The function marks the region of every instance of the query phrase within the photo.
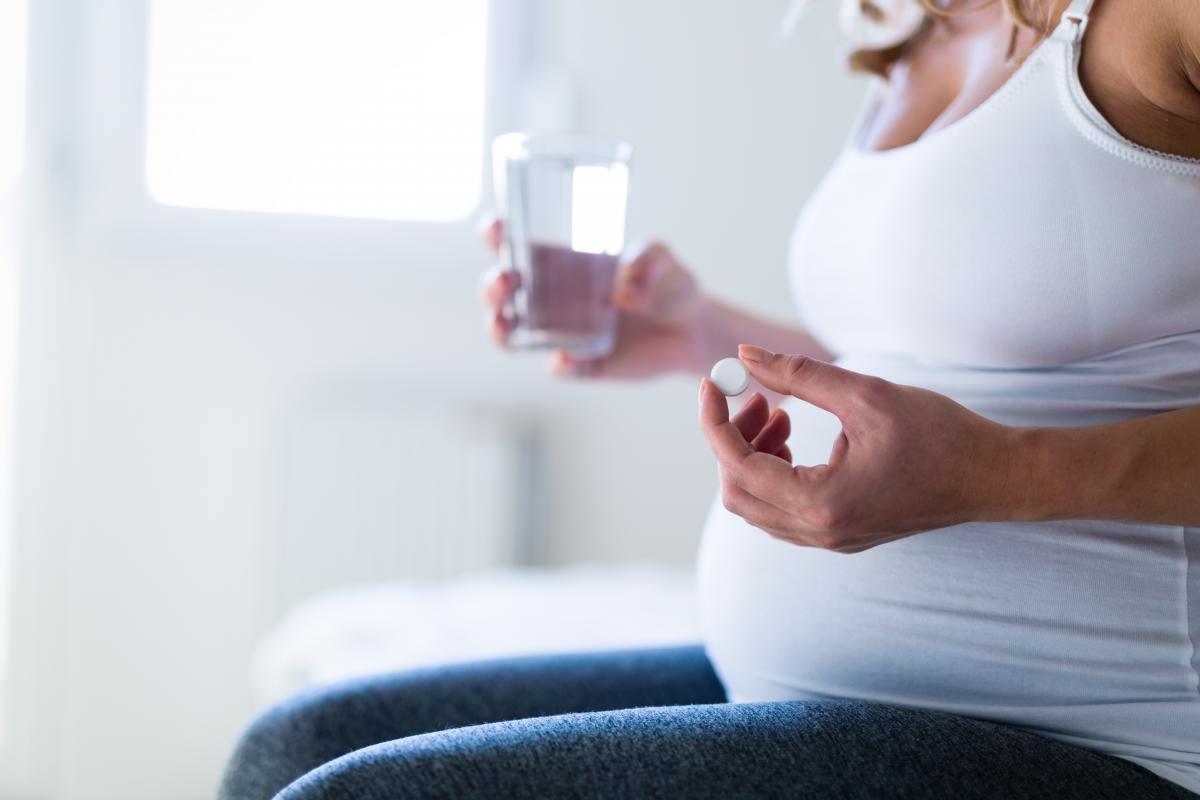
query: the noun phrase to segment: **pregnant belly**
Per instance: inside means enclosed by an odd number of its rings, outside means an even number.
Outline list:
[[[1198,531],[1174,527],[1088,521],[968,524],[924,533],[851,556],[782,543],[727,512],[717,499],[709,515],[699,559],[701,609],[707,646],[718,672],[735,701],[846,697],[930,708],[1020,724],[1092,742],[1123,736],[1151,747],[1195,753],[1200,706],[1189,624],[1200,618],[1200,598],[1188,592],[1189,545],[1196,556]],[[1011,397],[990,410],[956,397],[995,419],[1030,424],[1082,424],[1097,417],[1145,414],[1144,406],[1074,401],[1069,383],[1049,402],[1017,402],[1021,376],[1004,376]],[[794,429],[790,443],[798,463],[823,463],[841,427],[833,417],[798,401],[788,401]],[[898,367],[889,370],[859,363],[850,366],[890,379],[945,391],[947,384]]]
[[[1109,523],[998,524],[958,526],[930,532],[850,556],[778,542],[725,511],[718,501],[710,514],[699,561],[702,620],[711,657],[734,701],[758,701],[830,696],[850,697],[1001,718],[1017,707],[1184,701],[1194,692],[1184,582],[1182,529]]]

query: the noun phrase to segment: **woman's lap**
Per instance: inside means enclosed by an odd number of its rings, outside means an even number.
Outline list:
[[[913,797],[1000,798],[1182,798],[1195,797],[1132,764],[1007,726],[932,712],[851,701],[729,704],[699,647],[505,660],[415,672],[349,684],[292,701],[263,716],[246,734],[227,772],[222,798],[265,798],[283,787],[282,800],[415,798],[654,797],[806,797],[839,798]]]
[[[417,670],[349,682],[299,696],[266,712],[245,732],[227,768],[220,798],[266,798],[308,771],[348,753],[376,744],[431,732],[509,720],[647,706],[723,703],[725,692],[700,646],[683,647],[509,658]]]

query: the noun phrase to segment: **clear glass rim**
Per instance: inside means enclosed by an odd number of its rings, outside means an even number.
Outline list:
[[[512,132],[497,136],[493,142],[493,157],[498,160],[563,159],[593,160],[629,164],[634,148],[627,142],[616,138],[580,133],[562,133],[534,134],[523,132]]]

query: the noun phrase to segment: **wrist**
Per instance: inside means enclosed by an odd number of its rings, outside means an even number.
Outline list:
[[[1044,428],[1003,427],[1002,465],[999,495],[993,498],[990,510],[992,519],[1012,521],[1041,521],[1045,512],[1039,490],[1039,476],[1045,472],[1044,457]]]
[[[1007,519],[1021,521],[1040,522],[1084,517],[1095,504],[1088,494],[1098,489],[1096,476],[1107,472],[1102,455],[1089,442],[1084,429],[1047,427],[1007,427],[1006,463],[1007,467],[1003,505],[1008,511]]]
[[[680,371],[701,376],[707,376],[714,362],[720,358],[731,354],[737,348],[729,329],[729,319],[721,303],[701,292],[696,299],[696,304],[685,325],[683,350],[679,366]]]

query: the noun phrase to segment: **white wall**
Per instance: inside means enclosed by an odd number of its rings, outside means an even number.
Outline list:
[[[251,711],[246,669],[250,648],[274,618],[261,593],[281,504],[272,470],[281,416],[315,392],[343,389],[365,397],[404,394],[433,403],[483,400],[544,427],[550,492],[545,513],[550,561],[649,559],[688,563],[715,483],[712,462],[695,429],[695,381],[676,378],[638,387],[555,384],[545,377],[538,359],[506,356],[485,346],[475,299],[476,274],[488,263],[467,222],[455,243],[436,252],[362,252],[333,267],[330,259],[214,258],[212,242],[196,249],[205,255],[164,260],[88,233],[71,175],[67,162],[62,197],[35,198],[31,211],[40,244],[30,247],[23,290],[16,538],[13,552],[16,649],[8,694],[25,697],[13,707],[33,720],[28,704],[40,701],[37,764],[21,779],[30,793],[67,798],[208,797],[233,737]],[[653,0],[568,0],[548,3],[543,48],[571,71],[581,127],[626,137],[637,145],[630,226],[632,236],[660,236],[677,247],[712,291],[779,316],[786,315],[784,254],[791,221],[838,146],[859,99],[860,85],[843,75],[830,4],[821,4],[791,42],[777,36],[785,2]],[[420,387],[402,378],[413,368],[428,376]],[[45,142],[44,164],[58,164]]]

